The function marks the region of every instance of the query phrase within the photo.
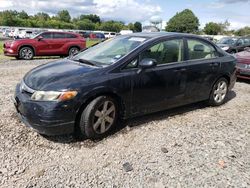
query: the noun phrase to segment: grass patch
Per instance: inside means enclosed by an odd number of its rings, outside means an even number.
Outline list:
[[[86,46],[87,48],[90,47],[95,44],[101,41],[97,40],[87,40],[86,42]]]
[[[4,42],[2,41],[0,41],[0,55],[3,54],[3,46]]]

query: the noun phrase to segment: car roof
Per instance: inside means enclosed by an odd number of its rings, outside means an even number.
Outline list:
[[[170,36],[168,37],[175,36],[192,36],[200,38],[202,38],[196,35],[184,33],[170,32],[139,32],[141,33],[137,33],[125,34],[128,36],[138,37],[153,38],[151,39],[156,38],[160,38],[166,36]]]

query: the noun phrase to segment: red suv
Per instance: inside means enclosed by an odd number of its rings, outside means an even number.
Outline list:
[[[43,32],[30,39],[21,39],[12,41],[8,41],[4,43],[4,54],[7,56],[13,56],[17,58],[18,59],[24,59],[28,60],[33,58],[35,56],[71,56],[77,53],[81,50],[85,48],[86,48],[86,41],[83,37],[78,34],[66,32]]]

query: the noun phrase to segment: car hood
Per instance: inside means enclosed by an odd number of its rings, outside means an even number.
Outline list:
[[[78,85],[79,79],[81,84],[89,82],[89,80],[83,78],[85,78],[91,73],[100,69],[100,68],[87,65],[78,63],[68,59],[63,59],[65,60],[61,60],[43,65],[37,67],[33,69],[25,75],[24,80],[25,84],[29,87],[35,90],[39,90],[48,91],[53,90],[57,91],[71,89],[79,87],[79,83]]]
[[[36,39],[16,39],[14,40],[9,40],[4,43],[6,47],[10,47],[12,43],[13,44],[17,44],[30,43],[34,41]]]

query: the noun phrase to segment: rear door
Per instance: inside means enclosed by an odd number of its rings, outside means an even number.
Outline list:
[[[212,85],[217,77],[220,69],[220,64],[221,64],[220,60],[219,55],[214,46],[207,42],[199,39],[188,38],[185,40],[185,44],[187,51],[186,50],[187,66],[187,88],[186,92],[185,97],[188,103],[193,102],[204,100],[208,98],[211,90]]]
[[[66,35],[65,33],[56,33],[56,32],[52,34],[52,40],[50,41],[51,43],[51,53],[56,55],[63,54],[63,53],[65,50],[63,49],[64,45],[68,42],[68,38],[67,40]]]

